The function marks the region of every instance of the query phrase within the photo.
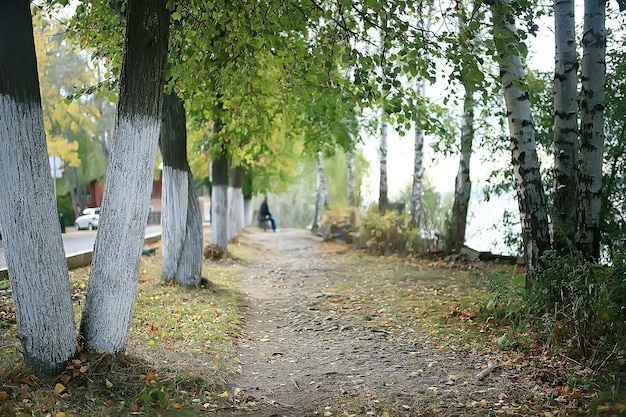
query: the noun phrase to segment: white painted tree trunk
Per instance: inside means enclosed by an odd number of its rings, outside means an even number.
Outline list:
[[[211,216],[211,243],[216,245],[225,252],[227,251],[228,239],[228,190],[229,178],[228,160],[225,154],[213,159],[211,166],[212,173]],[[214,128],[217,133],[221,129],[221,123],[216,123]]]
[[[164,95],[162,124],[159,142],[163,163],[162,218],[161,222],[163,250],[162,263],[162,278],[164,282],[175,282],[180,285],[187,286],[199,286],[202,270],[203,239],[202,220],[195,183],[187,159],[187,152],[186,115],[183,101],[174,94]]]
[[[578,179],[578,125],[577,78],[578,61],[576,51],[576,41],[574,11],[574,0],[556,0],[555,5],[555,65],[554,88],[554,215],[552,223],[555,249],[562,250],[570,249],[575,240]]]
[[[180,285],[187,286],[195,286],[200,283],[202,268],[202,218],[192,175],[190,171],[164,166],[163,174],[162,211],[162,237],[163,245],[162,268],[162,278],[164,282],[175,282]]]
[[[521,59],[518,50],[516,29],[508,1],[498,1],[491,5],[494,28],[494,38],[498,54],[496,58],[499,65],[505,100],[511,145],[512,165],[516,186],[520,216],[526,268],[526,285],[528,289],[533,288],[540,256],[550,247],[550,240],[545,196],[541,176],[527,86]]]
[[[229,170],[228,204],[228,228],[229,240],[234,239],[239,232],[243,229],[244,223],[244,203],[242,186],[243,180],[243,167],[234,167]]]
[[[0,187],[3,191],[0,200],[0,220],[7,264],[17,319],[18,334],[26,364],[44,374],[53,375],[63,370],[75,352],[76,334],[68,270],[64,251],[48,159],[42,107],[40,98],[31,15],[28,2],[11,1],[3,4],[0,16]]]
[[[602,194],[602,171],[604,147],[604,121],[606,66],[605,60],[606,48],[606,33],[605,24],[606,2],[602,0],[584,0],[584,15],[582,71],[581,102],[581,134],[579,160],[579,188],[576,239],[578,247],[586,258],[597,261],[600,255],[600,217]]]
[[[244,197],[244,226],[249,226],[253,224],[253,211],[252,200],[250,199],[245,199]]]
[[[87,350],[121,354],[126,350],[135,298],[141,257],[148,214],[158,139],[160,130],[164,79],[168,40],[169,18],[164,2],[157,0],[131,0],[128,6],[125,48],[120,81],[120,89],[115,127],[115,136],[112,144],[98,232],[95,243],[93,259],[81,323],[81,331]]]
[[[213,185],[212,189],[211,200],[212,201],[211,212],[212,221],[211,226],[211,242],[219,246],[223,250],[227,250],[228,236],[228,225],[227,221],[228,215],[228,185]]]

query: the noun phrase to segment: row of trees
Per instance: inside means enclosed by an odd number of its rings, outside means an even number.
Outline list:
[[[87,349],[120,354],[126,350],[157,145],[161,147],[164,169],[163,218],[164,280],[194,286],[201,275],[202,231],[186,145],[188,124],[204,138],[190,153],[210,155],[212,180],[212,241],[222,247],[243,227],[243,184],[260,193],[271,188],[274,179],[283,175],[284,152],[294,152],[294,144],[322,166],[324,156],[338,147],[351,151],[364,124],[363,110],[380,108],[383,124],[392,124],[403,132],[415,125],[414,224],[419,225],[422,139],[425,133],[451,137],[444,109],[429,102],[424,91],[425,83],[446,76],[465,91],[461,165],[454,208],[455,246],[462,245],[469,190],[469,160],[472,146],[474,91],[482,91],[485,100],[494,88],[485,56],[495,57],[507,110],[513,169],[519,202],[529,287],[534,283],[539,257],[551,244],[547,206],[538,159],[529,92],[521,63],[526,51],[522,40],[532,29],[534,4],[521,2],[455,3],[437,8],[435,3],[348,1],[255,2],[251,0],[210,2],[104,1],[78,2],[68,30],[83,47],[91,49],[96,65],[105,65],[111,71],[105,85],[117,86],[118,94],[114,135],[110,147],[102,214],[79,335]],[[47,155],[30,10],[27,0],[10,0],[4,4],[0,22],[0,183],[14,199],[0,199],[0,214],[21,339],[27,363],[46,373],[56,373],[74,353],[75,333],[69,285],[51,185],[47,178]],[[595,140],[602,140],[602,102],[590,102],[602,96],[602,55],[604,40],[604,3],[587,0],[583,69],[585,73],[583,115],[592,112],[592,121],[581,123],[593,133],[577,147],[581,160],[576,202],[577,227],[573,242],[589,259],[598,260],[598,178],[602,173],[601,148]],[[531,29],[517,30],[514,16],[523,16]],[[386,210],[386,188],[381,182],[380,210]],[[440,73],[439,60],[449,62],[452,73]],[[444,21],[452,30],[433,29],[430,25]],[[595,151],[583,157],[581,149]],[[491,27],[491,36],[482,31]]]

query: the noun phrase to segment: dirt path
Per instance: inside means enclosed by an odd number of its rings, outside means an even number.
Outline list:
[[[244,233],[241,240],[261,247],[265,256],[253,264],[242,265],[243,287],[250,299],[248,318],[239,347],[240,373],[234,376],[229,390],[234,393],[236,409],[220,411],[217,415],[260,416],[366,415],[386,416],[474,416],[497,415],[521,415],[514,410],[522,410],[525,401],[537,397],[526,381],[520,381],[513,367],[494,373],[484,380],[479,380],[476,375],[490,359],[487,355],[456,347],[441,347],[428,341],[427,329],[421,343],[409,342],[406,335],[383,331],[355,319],[354,311],[332,308],[334,298],[349,298],[352,294],[339,294],[330,289],[341,281],[358,287],[361,276],[345,276],[344,263],[333,261],[347,250],[342,245],[322,243],[320,239],[309,232],[300,230],[282,230],[278,233],[251,230]],[[365,262],[376,268],[377,258],[367,256]],[[377,314],[373,311],[362,314]]]

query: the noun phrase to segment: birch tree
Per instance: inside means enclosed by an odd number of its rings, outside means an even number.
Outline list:
[[[562,251],[572,246],[575,241],[578,179],[578,124],[577,79],[578,61],[576,53],[576,40],[574,14],[574,0],[558,0],[554,2],[555,18],[555,62],[554,85],[554,215],[552,223],[555,249]]]
[[[154,166],[161,122],[161,118],[169,26],[169,16],[165,2],[158,0],[130,0],[127,7],[126,36],[120,79],[114,138],[111,149],[98,234],[96,239],[85,304],[81,321],[80,331],[88,350],[120,354],[126,350],[135,298],[141,256],[148,214]]]
[[[313,229],[317,228],[322,215],[329,207],[329,200],[325,174],[324,169],[324,153],[318,150],[317,157],[318,155],[317,170],[317,189],[313,225]]]
[[[159,142],[163,163],[162,218],[161,222],[163,254],[162,259],[162,280],[185,286],[195,286],[200,283],[202,268],[203,240],[202,220],[194,178],[189,167],[186,148],[187,132],[185,110],[183,101],[174,94],[165,94],[163,106],[163,121],[160,133]]]
[[[49,167],[39,86],[30,5],[28,1],[10,0],[2,3],[0,17],[0,181],[5,197],[0,199],[0,221],[17,320],[18,334],[26,364],[44,374],[53,375],[62,370],[75,351],[76,334],[68,270],[63,247]]]
[[[356,207],[356,200],[355,177],[355,164],[354,155],[352,151],[346,151],[347,176],[347,185],[348,203],[349,207]]]
[[[493,37],[497,53],[495,58],[500,69],[501,83],[504,91],[511,150],[512,164],[519,208],[526,269],[526,289],[533,288],[536,278],[536,271],[539,265],[539,259],[545,250],[550,249],[550,242],[545,195],[542,182],[527,87],[520,54],[520,49],[524,47],[518,37],[510,3],[506,0],[492,3],[491,8],[493,23]]]
[[[466,84],[463,105],[464,111],[461,126],[461,140],[459,164],[457,175],[455,179],[455,192],[452,210],[452,223],[453,229],[449,249],[459,252],[465,242],[465,237],[467,225],[467,218],[471,193],[470,163],[472,152],[472,146],[474,134],[474,101],[472,88]]]
[[[602,168],[604,148],[604,120],[606,69],[605,55],[606,51],[606,35],[605,24],[606,2],[602,0],[585,0],[584,6],[582,73],[581,96],[581,130],[579,160],[578,197],[576,239],[578,247],[585,258],[596,261],[600,258],[600,212],[602,200]]]
[[[416,123],[414,129],[414,144],[413,167],[413,177],[411,197],[411,223],[414,228],[420,227],[421,207],[423,192],[423,173],[424,175],[423,162],[424,132],[418,123]],[[416,89],[419,96],[425,96],[425,82],[421,77],[416,82]]]

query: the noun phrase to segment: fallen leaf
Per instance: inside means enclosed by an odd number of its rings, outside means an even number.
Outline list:
[[[0,401],[9,400],[10,398],[9,394],[5,391],[0,390]]]
[[[105,381],[106,385],[108,388],[112,388],[113,387],[113,383],[111,383],[107,378]]]
[[[229,396],[228,392],[226,391],[224,391],[224,392],[218,395],[221,398],[228,398]]]
[[[60,394],[66,390],[66,388],[63,384],[59,383],[58,382],[55,386],[55,390],[56,394]]]

